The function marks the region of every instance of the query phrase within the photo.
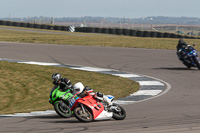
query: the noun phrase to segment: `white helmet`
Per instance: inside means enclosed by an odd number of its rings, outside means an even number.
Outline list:
[[[84,86],[81,82],[78,82],[73,86],[74,90],[74,94],[77,94],[75,93],[80,92],[81,94],[82,90],[83,92]]]

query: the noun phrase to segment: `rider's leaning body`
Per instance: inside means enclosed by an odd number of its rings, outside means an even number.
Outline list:
[[[67,91],[65,90],[70,89],[71,93],[73,92],[73,85],[69,79],[67,78],[62,78],[61,74],[57,73],[53,73],[55,74],[52,74],[52,81],[55,86],[53,87],[52,91],[58,87],[59,85],[59,89],[62,91]]]
[[[84,85],[80,82],[76,83],[73,87],[73,93],[82,98],[86,96],[92,96],[100,101],[102,101],[106,103],[107,103],[108,106],[112,105],[112,103],[110,99],[103,94],[104,93],[98,92],[94,93],[93,89],[92,89],[88,86],[84,87]]]
[[[191,46],[184,41],[183,38],[180,38],[176,48],[177,48],[177,54],[180,60],[183,60],[183,57],[187,55],[185,55],[186,50],[187,50],[192,47],[193,46]]]

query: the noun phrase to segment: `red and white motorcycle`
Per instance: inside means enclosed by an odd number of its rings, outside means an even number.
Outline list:
[[[121,120],[125,119],[126,115],[126,110],[125,112],[124,108],[117,104],[113,103],[112,104],[111,106],[106,106],[108,105],[99,101],[93,96],[86,96],[82,98],[79,98],[76,94],[71,98],[70,103],[70,107],[74,114],[76,118],[80,121],[86,122],[90,122],[94,120],[105,120],[110,119],[112,118],[117,120]],[[114,96],[109,95],[105,95],[113,102]]]

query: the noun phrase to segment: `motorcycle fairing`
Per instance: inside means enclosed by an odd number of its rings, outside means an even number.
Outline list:
[[[81,99],[76,95],[74,95],[69,101],[70,108],[73,110],[75,106],[76,108],[76,106],[78,103],[78,101],[76,101]]]
[[[113,115],[113,112],[109,112],[104,110],[93,120],[102,120],[111,119]]]
[[[104,111],[104,107],[102,103],[100,102],[96,102],[98,101],[91,96],[87,96],[83,98],[78,100],[78,102],[83,104],[89,107],[92,111],[93,115],[93,119],[96,119],[97,115],[98,117],[100,113]]]

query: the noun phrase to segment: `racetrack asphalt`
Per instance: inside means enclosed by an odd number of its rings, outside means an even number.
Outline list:
[[[92,132],[124,132],[147,133],[200,133],[200,112],[199,108],[200,92],[199,85],[200,71],[195,68],[188,69],[177,59],[175,50],[155,50],[151,49],[119,48],[92,47],[84,46],[79,46],[44,44],[8,43],[1,42],[0,45],[0,58],[6,58],[10,59],[43,62],[60,63],[65,64],[78,65],[101,68],[110,69],[137,74],[146,75],[160,79],[167,82],[171,85],[171,90],[159,97],[141,102],[122,106],[127,110],[127,116],[125,120],[119,121],[114,120],[93,122],[89,123],[81,123],[74,118],[64,119],[56,115],[29,117],[12,118],[8,117],[0,119],[0,126],[1,124],[0,132],[23,132],[27,133],[38,132],[44,133],[49,132]]]

